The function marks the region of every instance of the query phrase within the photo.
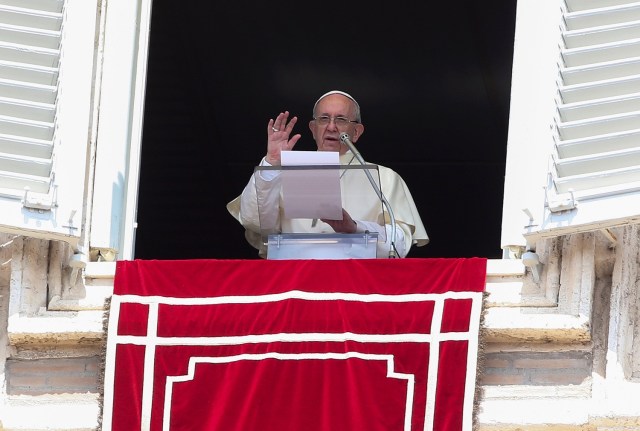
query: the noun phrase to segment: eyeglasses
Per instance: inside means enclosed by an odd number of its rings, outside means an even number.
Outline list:
[[[351,123],[360,123],[357,121],[352,121],[345,117],[339,116],[335,117],[331,117],[326,115],[321,115],[323,116],[314,117],[314,119],[319,125],[324,126],[328,125],[332,119],[337,127],[344,127]]]

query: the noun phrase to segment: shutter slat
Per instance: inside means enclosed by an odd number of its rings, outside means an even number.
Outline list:
[[[15,26],[0,23],[0,40],[10,43],[53,49],[58,49],[60,45],[61,32],[59,31],[45,30]]]
[[[53,86],[29,83],[0,79],[0,97],[29,101],[30,102],[39,103],[54,104],[57,93],[57,88]]]
[[[608,7],[603,7],[595,9],[591,9],[574,12],[569,12],[565,14],[565,22],[568,30],[577,30],[587,28],[599,27],[640,20],[640,2],[634,2],[630,3],[625,3]],[[599,4],[602,2],[596,2]]]
[[[577,12],[591,9],[612,7],[613,6],[627,5],[630,4],[635,3],[635,0],[566,0],[567,9],[571,12]]]
[[[64,0],[2,0],[3,5],[42,11],[57,13],[61,13],[63,8]]]
[[[599,81],[584,84],[580,84],[565,86],[560,86],[559,90],[562,96],[563,102],[567,104],[618,96],[631,94],[640,91],[640,74],[629,76],[623,78]]]
[[[634,111],[640,111],[640,92],[635,94],[591,100],[569,104],[559,105],[558,110],[559,110],[561,121],[566,122],[585,120],[600,117],[613,116],[617,114],[622,114]],[[640,90],[640,86],[635,88]]]
[[[49,177],[40,177],[32,175],[20,174],[12,172],[8,172],[0,171],[0,183],[5,189],[21,191],[28,186],[31,192],[46,194],[49,190],[51,183]]]
[[[594,29],[583,29],[572,31],[568,31],[563,33],[565,44],[567,48],[578,48],[588,46],[606,44],[624,40],[640,38],[640,20],[635,22],[625,23],[608,26],[599,27]]]
[[[557,152],[560,158],[566,158],[575,157],[598,153],[602,152],[615,151],[636,147],[640,141],[640,129],[630,131],[603,135],[570,140],[566,140],[556,143]]]
[[[37,158],[51,158],[53,146],[52,141],[34,139],[20,136],[0,134],[0,152]]]
[[[25,45],[11,44],[0,41],[0,56],[3,60],[31,65],[50,67],[57,67],[60,54],[59,50],[55,49],[32,47]]]
[[[561,67],[560,72],[564,85],[582,84],[591,82],[622,78],[633,75],[640,75],[640,56],[634,56],[636,57],[623,59],[617,61],[600,63],[586,66],[572,67]]]
[[[565,66],[572,67],[588,65],[614,61],[638,56],[640,52],[640,39],[632,39],[619,42],[569,49],[562,50],[561,53]]]
[[[23,156],[18,156],[10,154],[6,154],[0,153],[0,171],[12,172],[19,174],[24,174],[42,177],[48,177],[52,167],[52,163],[50,158],[38,158]]]
[[[3,5],[0,5],[0,23],[9,23],[16,26],[30,27],[45,30],[59,31],[61,27],[62,17],[62,13],[33,9],[28,9],[20,7],[15,7]]]
[[[607,171],[632,167],[636,165],[640,166],[640,146],[634,148],[604,153],[592,154],[570,158],[566,158],[556,162],[556,169],[559,176],[564,177],[587,174],[604,170]]]
[[[598,194],[602,193],[601,188],[618,186],[622,184],[628,184],[640,182],[640,166],[633,166],[633,167],[587,174],[563,177],[554,179],[554,183],[559,193],[567,193],[570,191],[577,191],[592,190],[592,194]],[[623,191],[628,187],[618,189],[618,192]]]
[[[22,82],[29,84],[46,86],[55,91],[56,84],[58,79],[58,68],[18,63],[0,60],[0,79],[15,82],[15,83]]]
[[[0,134],[15,135],[27,137],[35,139],[46,140],[53,140],[54,124],[52,123],[42,122],[4,116],[0,116]]]
[[[598,117],[593,119],[562,123],[558,125],[558,131],[562,140],[569,139],[574,139],[585,138],[591,136],[603,135],[620,132],[636,130],[640,125],[640,112],[634,112],[621,115],[616,115],[604,117]]]
[[[21,118],[40,122],[53,123],[55,118],[55,105],[42,103],[31,103],[14,99],[11,99],[0,97],[0,116],[18,116]]]

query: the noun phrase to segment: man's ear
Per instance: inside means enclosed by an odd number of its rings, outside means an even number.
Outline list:
[[[309,121],[308,125],[314,139],[315,139],[315,127],[314,120],[310,120],[312,121]]]
[[[363,133],[364,131],[364,125],[359,123],[355,125],[355,130],[353,135],[351,138],[352,142],[354,142],[355,143]]]

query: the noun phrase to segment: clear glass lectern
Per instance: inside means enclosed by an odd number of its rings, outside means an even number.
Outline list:
[[[333,259],[376,258],[377,242],[386,242],[385,228],[381,228],[379,232],[337,233],[321,219],[342,220],[342,209],[346,210],[353,219],[374,222],[384,227],[385,221],[384,208],[378,192],[380,188],[378,165],[305,165],[301,166],[259,166],[255,168],[256,202],[259,216],[261,237],[267,248],[267,259]]]

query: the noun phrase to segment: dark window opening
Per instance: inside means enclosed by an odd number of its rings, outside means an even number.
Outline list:
[[[500,236],[516,2],[414,2],[409,6],[381,6],[360,0],[332,6],[332,11],[316,9],[314,13],[304,12],[299,4],[240,3],[197,2],[197,6],[175,2],[153,2],[143,137],[135,254],[136,259],[257,258],[257,252],[245,241],[243,228],[226,212],[225,204],[240,193],[266,149],[266,124],[285,108],[300,118],[295,131],[304,134],[296,149],[315,149],[307,126],[313,104],[319,95],[334,88],[347,91],[359,100],[366,129],[357,147],[367,160],[389,166],[401,174],[411,190],[432,243],[412,250],[408,257],[501,257]]]

